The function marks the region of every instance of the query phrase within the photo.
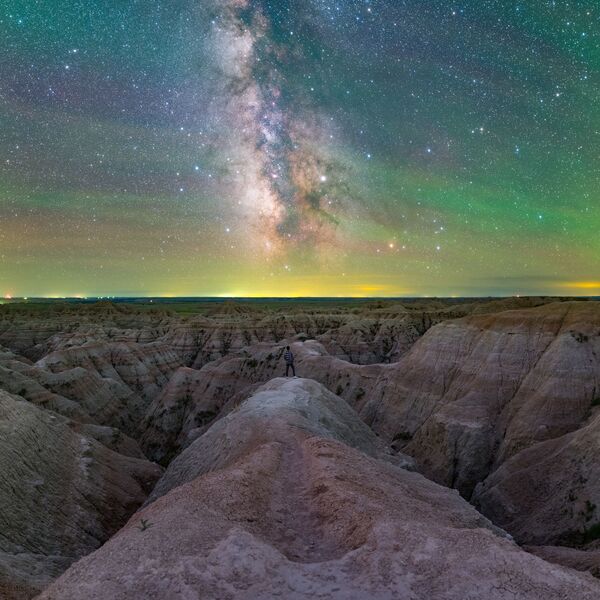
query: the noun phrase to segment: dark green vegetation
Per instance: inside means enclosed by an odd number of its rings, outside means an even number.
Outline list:
[[[239,312],[244,313],[261,312],[288,313],[308,309],[312,312],[329,312],[333,309],[337,311],[360,312],[366,309],[373,310],[383,310],[401,305],[408,310],[418,310],[459,306],[463,304],[492,302],[502,300],[497,297],[429,298],[309,298],[177,298],[123,297],[106,299],[100,298],[81,299],[77,298],[19,298],[0,300],[0,313],[29,315],[49,311],[54,314],[75,312],[77,305],[90,305],[99,308],[110,307],[118,311],[120,305],[126,305],[128,313],[133,309],[142,312],[188,315],[207,315]],[[585,301],[594,297],[559,297],[542,296],[530,298],[532,305],[541,304],[550,299],[557,301]]]

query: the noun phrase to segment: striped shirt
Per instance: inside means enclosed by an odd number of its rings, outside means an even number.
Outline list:
[[[285,362],[288,364],[292,364],[294,361],[294,357],[291,351],[286,351],[284,355]]]

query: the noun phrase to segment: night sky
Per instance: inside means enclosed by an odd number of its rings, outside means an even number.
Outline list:
[[[105,295],[362,296],[433,295],[600,294],[600,4],[596,1],[555,1],[297,0],[3,0],[0,9],[0,295],[25,296]]]

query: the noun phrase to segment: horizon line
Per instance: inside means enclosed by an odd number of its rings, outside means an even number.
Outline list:
[[[227,295],[186,296],[139,295],[59,296],[20,296],[0,297],[0,302],[13,302],[21,300],[27,301],[38,300],[67,300],[78,301],[101,300],[184,300],[310,300],[391,300],[414,299],[474,299],[497,298],[514,298],[518,299],[529,298],[581,298],[596,299],[600,297],[596,295],[525,293],[527,294],[495,294],[473,295],[415,295],[395,296],[326,296],[306,296],[302,295],[294,296],[245,296]]]

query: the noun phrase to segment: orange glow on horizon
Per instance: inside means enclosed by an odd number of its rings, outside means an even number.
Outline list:
[[[562,285],[564,286],[562,287],[571,288],[585,290],[600,290],[600,281],[581,281],[577,282],[568,282]]]

